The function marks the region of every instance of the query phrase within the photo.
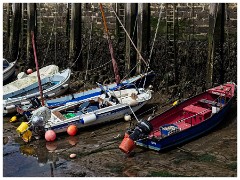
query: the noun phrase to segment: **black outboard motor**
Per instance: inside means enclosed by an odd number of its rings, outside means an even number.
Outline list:
[[[153,129],[152,125],[146,120],[141,120],[136,126],[132,134],[130,134],[129,138],[130,138],[134,141],[135,141],[142,138],[150,133]]]
[[[36,97],[34,99],[33,97],[30,101],[32,105],[33,108],[35,109],[40,107],[41,105],[41,104],[40,100]]]
[[[133,131],[128,131],[125,135],[123,140],[119,146],[119,149],[125,153],[127,154],[131,152],[135,147],[135,141],[143,138],[147,136],[153,129],[152,125],[146,120],[142,120],[139,122],[138,123]]]

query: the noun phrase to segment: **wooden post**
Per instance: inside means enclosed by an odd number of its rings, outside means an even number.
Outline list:
[[[225,22],[225,3],[220,3],[219,5],[219,9],[217,17],[216,30],[218,41],[217,39],[219,46],[220,60],[219,64],[220,63],[219,73],[220,75],[219,83],[222,84],[224,83],[224,77],[225,73],[224,66],[224,47],[223,47],[225,40]]]
[[[209,45],[208,50],[208,58],[207,67],[206,82],[207,89],[211,87],[212,87],[213,68],[214,48],[215,44],[214,43],[214,33],[216,13],[217,9],[217,4],[215,3],[213,3],[209,5],[209,28],[208,41]]]
[[[209,46],[208,56],[207,69],[207,77],[206,75],[207,88],[208,88],[212,87],[213,79],[213,71],[214,67],[213,67],[216,48],[216,47],[220,47],[220,55],[221,59],[220,66],[220,83],[223,83],[224,79],[223,64],[223,51],[224,35],[224,31],[225,11],[225,6],[226,5],[222,4],[212,3],[214,4],[210,4],[209,17],[209,34],[208,38]]]
[[[16,60],[18,56],[19,46],[19,36],[21,29],[21,3],[13,3],[12,6],[13,15],[12,16],[12,24],[10,32],[9,52],[10,54],[10,61],[14,61]]]
[[[81,61],[79,55],[81,48],[81,10],[81,4],[79,3],[72,3],[71,6],[72,10],[71,11],[71,26],[70,33],[69,58],[72,63],[75,62],[74,66],[73,66],[75,70],[83,70],[83,66]],[[77,57],[79,59],[76,61]]]
[[[136,43],[137,45],[137,37],[136,39],[137,34],[136,27],[137,9],[137,3],[128,3],[126,4],[125,5],[125,15],[126,13],[125,19],[126,25],[126,29],[132,39],[135,45]],[[135,65],[136,63],[136,52],[134,49],[131,53],[131,49],[133,49],[130,41],[128,37],[126,35],[126,43],[125,64],[125,69],[126,73],[129,73]],[[132,76],[135,74],[136,70],[135,70],[131,73],[131,77]]]
[[[35,35],[35,28],[36,20],[35,16],[36,10],[36,4],[34,3],[28,3],[27,6],[28,21],[27,22],[27,62],[28,64],[26,65],[30,67],[35,64],[32,62],[31,61],[32,48],[31,34],[32,30]]]
[[[143,57],[144,58],[148,57],[147,51],[148,53],[149,51],[149,47],[150,29],[150,4],[148,3],[139,3],[138,6],[138,11],[137,30],[137,49],[139,50]],[[142,69],[141,68],[141,59],[138,54],[137,57],[137,63],[138,61],[137,69],[137,73],[141,73]]]
[[[11,4],[9,3],[7,3],[7,41],[6,41],[9,45],[10,43],[10,8]],[[7,47],[7,53],[9,50],[9,48],[8,50],[9,46],[5,46]]]

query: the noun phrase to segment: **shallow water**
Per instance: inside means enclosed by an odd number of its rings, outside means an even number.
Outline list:
[[[3,147],[3,177],[26,177],[37,176],[41,177],[46,176],[54,176],[54,174],[59,174],[62,169],[66,168],[67,162],[66,160],[57,157],[55,153],[49,152],[46,147],[41,144],[37,147],[33,145],[30,145],[19,142],[18,138],[13,139],[9,136],[10,137],[5,137],[5,143],[6,143]]]

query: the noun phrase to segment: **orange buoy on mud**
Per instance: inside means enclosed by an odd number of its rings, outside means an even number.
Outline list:
[[[33,73],[33,70],[31,69],[27,69],[27,74],[29,74]]]
[[[76,134],[78,130],[77,126],[75,125],[70,125],[67,129],[67,133],[71,136],[77,135]]]
[[[134,142],[131,138],[127,137],[126,138],[126,133],[125,136],[123,140],[119,146],[119,149],[125,153],[127,154],[131,152],[135,147],[135,143]]]
[[[56,138],[56,133],[52,130],[48,130],[47,132],[46,130],[45,137],[46,141],[54,141]]]

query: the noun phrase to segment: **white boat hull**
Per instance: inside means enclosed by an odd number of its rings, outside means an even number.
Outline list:
[[[152,90],[144,90],[142,87],[137,90],[132,88],[133,89],[127,89],[118,91],[114,93],[108,95],[104,94],[100,97],[91,98],[83,103],[81,102],[75,102],[69,103],[64,106],[59,107],[51,110],[51,118],[45,120],[45,124],[44,127],[45,131],[49,130],[53,130],[57,133],[64,132],[66,131],[69,125],[73,124],[80,128],[101,124],[107,122],[116,120],[122,118],[127,114],[129,115],[138,110],[151,99],[152,95]],[[39,111],[33,111],[32,119],[36,115]],[[73,116],[67,117],[70,111]],[[85,102],[87,105],[83,106]],[[115,101],[113,97],[116,97]],[[85,108],[83,112],[83,108]]]
[[[70,79],[71,72],[70,69],[66,69],[60,73],[58,73],[52,77],[45,77],[54,79],[53,77],[57,75],[60,76],[57,78],[61,78],[62,75],[62,80],[57,84],[43,91],[43,95],[46,97],[52,97],[62,95],[68,88],[68,86]],[[12,98],[10,97],[4,100],[3,101],[3,112],[4,114],[17,112],[16,111],[16,107],[17,105],[30,104],[30,102],[29,100],[34,97],[39,97],[39,99],[40,93],[39,91],[37,92],[23,96],[17,97]],[[35,83],[31,86],[37,86],[38,88],[38,83]],[[25,89],[21,90],[24,91],[24,90]],[[20,89],[19,91],[21,91]],[[7,94],[6,96],[8,96]]]
[[[16,61],[9,63],[9,66],[4,69],[3,72],[3,81],[7,81],[11,76],[12,78],[12,76],[15,72]]]
[[[46,126],[45,129],[46,131],[52,129],[50,130],[54,130],[57,133],[66,132],[69,125],[73,124],[77,126],[80,129],[86,127],[92,126],[105,123],[108,122],[114,121],[122,118],[127,114],[132,114],[132,112],[129,107],[130,106],[124,105],[123,105],[116,107],[112,107],[108,110],[105,110],[105,112],[96,113],[96,115],[98,118],[94,121],[90,123],[86,124],[82,124],[81,121],[81,117],[79,116],[77,116],[69,120],[65,120],[65,122],[63,123],[59,123],[58,125],[49,127]],[[133,112],[137,111],[138,110],[144,105],[146,104],[146,100],[145,102],[140,103],[137,105],[138,106],[132,107]]]

